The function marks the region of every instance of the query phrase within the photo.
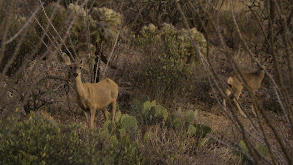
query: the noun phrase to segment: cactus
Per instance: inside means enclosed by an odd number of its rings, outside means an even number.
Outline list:
[[[119,123],[122,116],[121,111],[117,111],[115,117],[115,123]]]
[[[168,117],[169,114],[168,113],[166,109],[160,105],[158,105],[154,106],[155,115],[154,113],[155,117],[162,118],[164,122],[165,121],[166,121]]]
[[[69,10],[74,12],[79,15],[84,17],[88,14],[86,14],[86,10],[85,9],[80,7],[79,5],[71,3],[72,4],[69,4],[68,8]]]
[[[122,15],[114,11],[114,10],[103,7],[104,8],[93,8],[92,14],[91,15],[94,21],[95,20],[97,23],[97,30],[92,34],[95,34],[96,42],[97,43],[105,42],[108,44],[109,44],[113,43],[117,35],[122,23]]]
[[[181,129],[182,127],[182,121],[180,119],[176,118],[171,122],[171,126],[175,129]]]
[[[144,117],[148,118],[150,115],[151,108],[156,105],[156,101],[155,100],[151,102],[149,101],[144,102],[143,105],[142,113]]]
[[[150,124],[152,124],[160,122],[165,122],[167,119],[169,115],[167,109],[160,105],[156,103],[155,99],[154,101],[150,102],[151,101],[146,101],[144,102],[142,107],[143,107],[141,112],[145,123]]]
[[[128,132],[132,132],[130,133],[136,132],[138,127],[137,124],[136,118],[127,114],[123,114],[125,115],[122,115],[121,120],[121,128]]]
[[[150,98],[148,96],[144,96],[142,100],[142,102],[150,101]]]
[[[269,151],[267,147],[267,146],[259,144],[260,143],[256,143],[255,146],[255,147],[257,151],[265,156],[268,156],[269,155]],[[243,151],[246,153],[250,153],[249,152],[248,148],[244,140],[240,140],[239,145],[239,146],[242,150]]]
[[[138,112],[140,112],[142,109],[143,108],[142,105],[138,100],[134,99],[131,103],[131,107],[133,111]]]
[[[182,109],[183,108],[179,107],[175,115],[175,118],[181,119],[182,117]]]
[[[97,20],[106,22],[110,25],[116,27],[120,26],[122,22],[121,19],[122,21],[122,15],[118,13],[111,9],[109,9],[105,7],[101,8],[93,8],[93,18]]]
[[[196,134],[196,130],[197,131],[195,126],[191,124],[189,124],[187,134],[191,136],[194,136]]]
[[[191,110],[187,110],[189,111],[185,112],[185,116],[184,116],[187,123],[192,124],[194,123],[196,119],[195,116],[195,112]]]

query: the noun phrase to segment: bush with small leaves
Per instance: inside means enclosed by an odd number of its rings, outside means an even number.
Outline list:
[[[48,33],[58,39],[56,31],[60,33],[64,25],[64,21],[66,20],[67,16],[67,10],[62,5],[55,3],[50,3],[49,5],[45,7],[45,12],[39,12],[38,16],[37,17],[38,20],[40,25],[37,26],[36,29],[39,34],[40,35],[44,33],[44,29],[48,26],[49,28]],[[53,16],[51,21],[49,22],[48,18],[50,18],[53,13],[54,11],[54,16]],[[54,28],[50,25],[52,24],[54,27]]]
[[[0,150],[0,164],[94,164],[98,163],[105,164],[149,164],[148,158],[143,156],[136,143],[131,136],[136,136],[137,125],[135,117],[125,114],[120,116],[116,127],[111,121],[106,121],[102,130],[91,132],[85,131],[79,124],[61,125],[57,124],[55,121],[41,117],[36,117],[32,111],[30,118],[26,120],[18,122],[8,135],[5,135],[5,138],[1,139]],[[3,137],[1,132],[0,136]]]
[[[168,98],[169,101],[173,97],[177,97],[184,94],[188,91],[192,89],[192,84],[187,81],[192,74],[191,69],[193,64],[199,64],[198,56],[191,43],[185,36],[178,32],[174,30],[172,25],[165,24],[160,30],[152,24],[147,25],[149,26],[144,26],[141,30],[139,36],[135,36],[135,40],[137,44],[137,47],[142,48],[145,54],[152,54],[152,56],[147,56],[146,59],[147,61],[142,65],[143,69],[142,73],[138,75],[138,79],[142,82],[146,89],[148,89],[148,94],[154,97]],[[199,44],[203,55],[207,53],[205,53],[206,47],[206,41],[202,33],[198,32],[195,28],[192,28],[190,32],[192,39]],[[186,33],[188,32],[184,29],[181,30]]]
[[[16,126],[12,129],[10,134],[0,145],[0,164],[77,164],[90,163],[89,161],[93,157],[98,156],[97,153],[91,153],[90,146],[89,144],[84,142],[80,137],[80,134],[82,134],[80,125],[74,124],[66,126],[60,126],[53,121],[43,118],[37,117],[32,113],[28,120],[22,121],[16,124]]]

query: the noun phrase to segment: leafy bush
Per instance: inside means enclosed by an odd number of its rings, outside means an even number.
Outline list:
[[[193,46],[189,40],[186,37],[174,30],[172,25],[165,24],[163,28],[159,29],[152,24],[147,25],[149,26],[144,26],[141,30],[139,35],[135,37],[136,45],[141,48],[142,48],[145,54],[149,54],[153,55],[145,58],[146,61],[143,65],[143,71],[139,77],[148,90],[149,94],[155,95],[153,97],[159,96],[170,99],[170,98],[182,95],[187,91],[193,89],[188,78],[192,75],[191,68],[192,64],[198,64],[199,62],[196,52],[193,48]],[[190,32],[191,36],[200,46],[202,53],[205,54],[206,42],[203,35],[194,28],[192,28]],[[187,30],[182,29],[183,32],[187,33]]]
[[[33,112],[28,120],[18,122],[9,135],[0,145],[0,164],[94,164],[98,163],[103,164],[139,164],[148,164],[147,158],[142,156],[141,152],[129,134],[133,129],[137,129],[136,121],[134,117],[127,115],[122,115],[115,128],[109,120],[105,123],[101,131],[91,132],[84,131],[79,124],[59,125],[52,120],[36,117]],[[4,137],[2,133],[0,137]],[[118,133],[119,131],[124,133]]]
[[[40,12],[37,17],[38,20],[40,24],[43,28],[42,28],[39,26],[36,27],[36,29],[40,36],[43,32],[44,34],[43,27],[44,28],[48,26],[49,28],[49,31],[48,31],[50,35],[57,36],[57,34],[53,28],[54,27],[50,26],[50,22],[48,21],[48,17],[50,18],[54,10],[55,10],[55,12],[54,16],[51,21],[52,24],[57,31],[57,32],[61,32],[61,30],[64,25],[64,21],[66,20],[67,14],[66,9],[62,6],[56,3],[52,3],[45,7],[45,9],[47,16],[46,16],[44,12]],[[49,26],[48,25],[49,23]]]
[[[68,126],[57,127],[59,126],[52,121],[46,119],[35,117],[33,113],[28,120],[21,122],[17,123],[11,132],[11,135],[1,144],[0,149],[0,160],[1,164],[45,164],[43,163],[52,164],[79,164],[86,163],[88,158],[89,158],[93,155],[89,151],[90,146],[86,142],[82,141],[79,135],[80,125],[73,124]]]

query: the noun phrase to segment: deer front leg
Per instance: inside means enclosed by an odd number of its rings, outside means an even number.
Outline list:
[[[228,98],[231,93],[230,89],[227,89],[225,92],[226,96],[228,96]],[[226,100],[227,99],[223,98],[223,104],[225,108],[226,106]]]
[[[89,127],[90,125],[90,115],[88,111],[84,111],[85,116],[86,118],[86,122]]]
[[[240,95],[243,88],[239,88],[234,90],[232,90],[236,92],[234,93],[236,98],[233,99],[233,100],[237,107],[240,113],[243,117],[247,118],[247,117],[241,108],[237,100],[238,100]]]
[[[90,125],[91,129],[94,130],[94,122],[96,109],[92,108],[91,111]]]
[[[112,121],[114,124],[115,119],[116,107],[116,100],[112,102],[112,112],[113,114]]]

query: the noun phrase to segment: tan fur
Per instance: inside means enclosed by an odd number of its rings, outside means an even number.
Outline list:
[[[94,122],[95,114],[97,110],[103,110],[104,112],[105,119],[108,120],[109,113],[106,109],[106,107],[110,104],[112,104],[112,111],[113,115],[112,120],[114,123],[116,108],[116,103],[118,95],[118,85],[112,80],[108,78],[105,79],[97,83],[83,83],[81,79],[81,75],[82,63],[77,63],[71,64],[70,61],[69,59],[65,59],[65,63],[70,64],[70,76],[74,77],[76,91],[77,93],[77,101],[78,105],[82,108],[85,114],[87,122],[90,124],[90,128],[94,130]]]
[[[242,116],[246,117],[246,116],[240,107],[237,101],[238,100],[242,90],[244,87],[244,83],[237,77],[241,77],[234,74],[232,74],[227,80],[227,84],[229,84],[235,96],[233,99],[233,100],[240,112]],[[246,80],[247,84],[251,89],[254,95],[256,91],[261,88],[262,81],[264,77],[264,71],[262,70],[260,70],[254,73],[245,73],[243,74],[243,78]],[[225,92],[228,97],[231,93],[231,92],[228,88]],[[224,98],[223,101],[224,106],[226,106],[226,101]],[[252,110],[254,114],[255,116],[256,114],[254,110],[252,106]],[[236,100],[235,98],[236,96]]]

